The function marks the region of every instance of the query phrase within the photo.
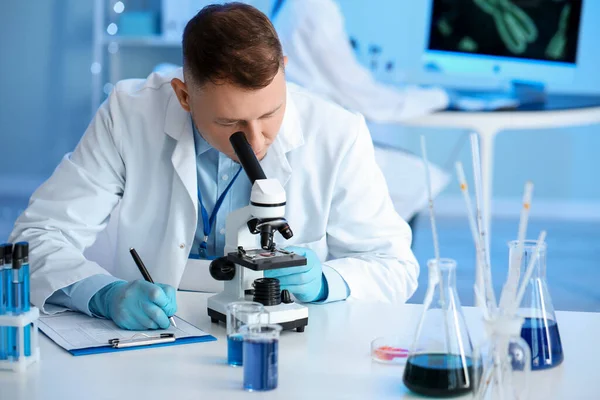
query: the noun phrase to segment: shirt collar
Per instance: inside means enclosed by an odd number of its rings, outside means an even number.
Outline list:
[[[202,136],[197,129],[195,125],[192,120],[193,131],[194,133],[194,142],[195,146],[196,156],[198,156],[212,149],[212,147]]]

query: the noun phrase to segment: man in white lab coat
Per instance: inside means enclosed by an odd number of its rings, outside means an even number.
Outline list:
[[[165,328],[176,309],[175,288],[179,287],[190,254],[208,258],[223,255],[225,217],[232,211],[248,204],[251,186],[228,141],[232,132],[244,131],[268,178],[278,179],[287,191],[286,217],[295,235],[287,242],[278,233],[275,240],[281,247],[290,246],[308,258],[308,266],[264,272],[275,278],[301,302],[327,302],[346,299],[404,302],[417,288],[418,265],[410,249],[411,231],[393,208],[382,173],[375,163],[372,141],[363,118],[284,81],[284,56],[274,29],[266,16],[247,4],[207,6],[187,24],[183,40],[184,67],[170,75],[156,73],[143,80],[129,80],[118,83],[108,99],[103,103],[76,149],[65,157],[49,180],[33,194],[28,208],[17,221],[10,239],[30,242],[32,303],[47,312],[71,309],[110,319],[125,329]],[[86,255],[100,232],[106,232],[107,225],[114,226],[111,250],[101,250],[99,263]],[[135,246],[157,285],[143,281],[128,251]]]

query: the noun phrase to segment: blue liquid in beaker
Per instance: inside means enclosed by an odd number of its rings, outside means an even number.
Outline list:
[[[231,335],[227,337],[228,349],[228,364],[234,366],[239,366],[243,365],[243,335]]]
[[[274,339],[260,340],[255,340],[247,339],[244,344],[244,389],[251,391],[262,391],[274,389],[278,386],[278,340]]]
[[[407,361],[403,378],[404,385],[411,391],[424,396],[439,397],[452,397],[462,395],[470,392],[473,388],[475,370],[474,372],[473,360],[469,357],[462,359],[460,355],[450,354],[440,354],[432,353],[430,354],[421,354],[411,356]]]
[[[558,327],[555,321],[549,319],[535,318],[526,318],[521,331],[521,336],[530,346],[532,358],[531,366],[532,370],[538,370],[551,368],[560,364],[564,358]]]

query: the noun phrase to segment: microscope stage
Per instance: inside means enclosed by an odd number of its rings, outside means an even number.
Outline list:
[[[255,271],[260,271],[297,266],[302,266],[307,264],[306,258],[293,252],[289,252],[280,249],[276,249],[272,251],[260,249],[253,249],[235,252],[227,253],[227,260]]]

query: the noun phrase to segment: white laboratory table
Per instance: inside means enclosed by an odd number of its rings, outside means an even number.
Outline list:
[[[404,126],[450,129],[462,129],[477,133],[480,139],[484,214],[483,216],[487,232],[491,232],[490,227],[492,208],[493,173],[495,138],[499,133],[512,130],[539,130],[600,124],[600,96],[588,96],[555,94],[549,95],[545,103],[526,105],[514,110],[489,111],[479,112],[449,111],[439,112],[403,122]]]
[[[403,367],[379,364],[371,361],[369,353],[370,341],[377,336],[397,334],[409,343],[422,309],[421,305],[388,305],[345,302],[310,306],[309,325],[304,333],[286,332],[282,335],[279,353],[279,386],[274,392],[250,393],[241,390],[243,369],[226,366],[226,345],[224,325],[212,325],[206,313],[206,294],[180,292],[178,296],[179,308],[178,315],[217,337],[215,342],[74,357],[41,335],[41,362],[21,375],[10,372],[0,372],[0,400],[137,399],[287,399],[390,399],[413,398],[402,384]],[[565,362],[555,369],[532,373],[534,389],[530,399],[600,399],[600,374],[596,368],[600,350],[596,341],[600,333],[600,313],[557,312],[565,354]],[[466,318],[475,336],[481,333],[478,310],[465,306]]]
[[[527,105],[514,110],[474,112],[454,111],[443,111],[404,122],[404,126],[451,129],[464,129],[478,134],[480,141],[482,180],[483,218],[489,241],[493,233],[491,229],[493,181],[493,171],[495,151],[495,138],[499,133],[512,130],[539,130],[600,124],[600,96],[588,96],[555,94],[548,97],[545,103]],[[476,281],[482,283],[481,278],[477,276]]]

